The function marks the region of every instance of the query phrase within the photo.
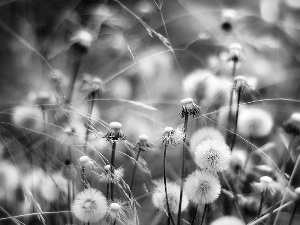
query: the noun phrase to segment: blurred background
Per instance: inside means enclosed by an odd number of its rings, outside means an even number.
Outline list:
[[[300,86],[299,82],[300,56],[300,0],[262,0],[258,1],[220,0],[137,0],[133,1],[55,0],[42,1],[32,0],[1,0],[0,5],[0,93],[1,97],[0,132],[1,136],[0,153],[0,218],[41,211],[70,211],[68,193],[72,182],[77,193],[82,188],[78,178],[80,171],[78,160],[85,145],[87,120],[91,119],[93,127],[89,133],[86,153],[98,164],[89,175],[89,180],[94,187],[102,188],[95,174],[101,174],[101,169],[105,164],[101,159],[100,153],[109,159],[111,145],[102,137],[107,131],[107,125],[114,120],[120,122],[128,143],[119,143],[116,164],[125,168],[124,181],[130,181],[134,164],[127,155],[134,156],[130,146],[138,141],[139,134],[146,134],[156,147],[151,151],[141,153],[152,175],[138,170],[132,190],[135,196],[141,196],[139,212],[141,225],[155,218],[159,221],[153,224],[166,224],[164,219],[155,217],[158,211],[151,205],[151,179],[162,179],[162,148],[159,138],[166,126],[178,127],[184,122],[179,116],[181,99],[191,97],[202,107],[202,113],[212,120],[203,118],[191,119],[187,135],[188,142],[199,127],[214,127],[226,136],[228,107],[233,78],[229,47],[233,42],[242,45],[241,60],[236,66],[236,75],[245,75],[250,87],[242,96],[241,118],[247,118],[254,114],[248,110],[262,109],[270,123],[262,127],[243,127],[247,122],[239,122],[238,133],[256,146],[255,148],[241,138],[237,138],[236,149],[243,149],[252,160],[248,169],[252,170],[257,165],[279,166],[290,137],[281,130],[282,122],[299,109]],[[168,153],[168,178],[177,182],[180,172],[178,162],[181,152],[181,146],[175,146]],[[78,43],[78,31],[86,30],[93,37],[86,54],[74,52],[73,46]],[[100,78],[102,95],[96,99],[91,113],[89,94],[94,78]],[[61,224],[70,223],[69,219],[63,212],[61,216],[45,215],[47,224]],[[26,216],[18,219],[26,224],[42,224],[37,216]],[[287,174],[293,169],[294,155],[287,165]],[[273,161],[268,160],[256,152],[261,148]],[[16,224],[16,220],[0,220],[0,224]],[[72,93],[69,106],[65,106],[65,97]],[[193,160],[189,158],[190,166],[188,172],[195,170]],[[244,212],[249,221],[254,218],[251,212]],[[243,133],[243,129],[253,129],[255,134]],[[69,130],[75,131],[75,138],[67,134]],[[261,135],[254,135],[262,129],[267,131]],[[298,155],[296,145],[292,154]],[[84,36],[83,41],[89,42],[89,37]],[[242,193],[250,193],[246,188],[242,189]],[[78,69],[75,81],[74,76],[77,64]],[[256,179],[250,176],[250,182]]]

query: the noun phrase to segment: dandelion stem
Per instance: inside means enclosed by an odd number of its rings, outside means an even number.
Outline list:
[[[87,186],[88,182],[86,178],[85,170],[85,166],[82,166],[81,172],[83,184],[84,189],[87,189],[88,188],[88,184]]]
[[[294,217],[296,210],[298,206],[298,201],[296,201],[294,205],[293,211],[291,215],[290,221],[289,221],[288,225],[291,225],[292,223],[292,221]]]
[[[166,203],[168,215],[168,225],[171,219],[173,225],[175,225],[175,223],[172,217],[169,204],[168,197],[167,186],[166,169],[166,158],[167,146],[169,145],[165,144],[164,152],[163,167],[163,172],[164,186],[166,199]]]
[[[181,177],[180,195],[179,204],[178,214],[178,218],[177,225],[180,225],[181,223],[181,209],[183,193],[183,186],[185,174],[185,167],[186,149],[186,137],[187,129],[188,119],[188,115],[187,113],[184,117],[184,124],[183,131],[184,135],[183,140],[182,160]]]
[[[196,217],[198,210],[198,203],[197,205],[192,219],[191,225],[194,225],[196,218]]]
[[[232,119],[232,113],[233,97],[233,88],[230,93],[230,96],[229,109],[227,123],[228,123],[227,127],[229,131],[231,127],[230,128],[230,123]],[[234,60],[233,63],[232,75],[233,79],[235,77],[236,67],[236,63]],[[226,138],[226,142],[229,143],[230,141],[231,132],[228,131],[227,134]]]
[[[114,201],[114,184],[113,180],[114,178],[115,162],[115,158],[116,146],[117,140],[113,140],[112,147],[111,162],[111,187],[110,185],[111,191],[111,201]]]
[[[81,56],[74,62],[73,69],[73,74],[71,83],[69,88],[70,90],[70,91],[67,97],[67,103],[70,103],[73,95],[75,84],[75,82],[77,78],[79,73],[78,73],[80,68],[81,62],[82,57]]]
[[[295,176],[299,166],[300,166],[300,155],[299,155],[297,160],[290,178],[289,182],[287,186],[287,188],[291,188],[290,187]],[[280,212],[281,209],[279,209],[274,222],[274,225],[276,225],[278,221]],[[286,192],[283,197],[281,201],[281,205],[279,206],[282,206],[284,202],[285,198],[286,199],[288,192]]]
[[[254,225],[259,223],[265,219],[269,216],[269,213],[267,213],[267,214],[253,221],[246,225]],[[295,201],[293,200],[291,201],[286,203],[274,210],[273,212],[277,212],[287,207],[293,203]],[[276,224],[274,223],[273,223],[274,225]]]
[[[130,190],[132,190],[134,179],[136,171],[138,159],[141,151],[141,148],[139,148],[135,161],[134,168],[131,181],[130,186]]]
[[[94,101],[96,96],[95,97],[96,93],[94,92],[93,91],[90,95],[90,106],[88,112],[88,119],[87,124],[85,137],[84,152],[86,152],[87,145],[88,139],[89,134],[90,130],[91,123],[92,113],[94,105]]]
[[[264,193],[261,193],[261,198],[259,208],[257,213],[256,218],[259,218],[259,216],[261,212],[263,204],[264,198]]]
[[[242,89],[240,88],[238,88],[237,93],[237,105],[236,114],[234,128],[233,136],[230,148],[232,152],[235,142],[237,129],[238,119],[239,112],[239,108],[241,93]]]
[[[202,225],[203,224],[206,213],[207,212],[208,204],[205,204],[203,213],[200,225]]]
[[[287,151],[284,156],[281,168],[281,172],[284,174],[285,173],[285,169],[288,161],[290,157],[290,153],[291,151],[292,145],[294,141],[295,136],[293,135],[289,143]]]

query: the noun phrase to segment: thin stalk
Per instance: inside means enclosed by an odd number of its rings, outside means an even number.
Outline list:
[[[233,90],[231,90],[230,95],[229,109],[227,123],[228,123],[227,128],[229,131],[231,127],[230,128],[230,123],[232,119],[232,113],[233,97]],[[235,77],[236,67],[236,62],[234,60],[233,66],[232,75],[233,79]],[[226,143],[228,143],[229,145],[230,140],[230,136],[231,134],[228,130],[226,137]]]
[[[260,217],[259,216],[261,212],[263,204],[264,198],[264,193],[261,193],[261,198],[259,207],[256,217],[256,219]]]
[[[292,146],[295,136],[293,135],[288,146],[287,153],[285,153],[283,160],[282,166],[281,167],[281,171],[284,175],[285,172],[285,169],[288,161],[290,157],[290,154]]]
[[[131,181],[130,186],[130,190],[132,190],[134,179],[136,171],[138,159],[141,151],[141,148],[139,148],[135,161],[134,168]]]
[[[183,142],[182,159],[181,177],[180,195],[179,204],[178,214],[178,218],[177,225],[180,225],[181,223],[181,209],[183,193],[183,186],[185,175],[185,167],[186,149],[186,144],[187,146],[186,139],[187,128],[188,120],[188,115],[186,114],[184,118],[184,125],[183,129],[184,135]]]
[[[237,128],[238,122],[239,108],[241,93],[242,89],[240,88],[238,88],[237,95],[237,106],[235,119],[234,130],[233,136],[230,149],[231,149],[232,152],[235,143],[236,137]]]
[[[90,131],[91,121],[93,108],[94,106],[94,102],[96,93],[94,92],[92,92],[90,96],[90,106],[88,112],[88,118],[86,132],[85,137],[84,152],[86,152],[87,145],[89,133]]]
[[[44,153],[45,169],[45,170],[47,174],[48,166],[48,159],[47,155],[48,151],[47,142],[47,124],[46,126],[47,120],[47,114],[44,106],[42,105],[40,106],[42,111],[43,117],[43,131],[45,136],[44,139],[44,147],[45,155]]]
[[[247,224],[248,225],[255,225],[259,223],[265,219],[269,216],[269,213],[267,213],[267,214]],[[273,211],[274,213],[279,211],[291,205],[294,201],[294,200],[291,201],[286,203],[279,207]],[[274,222],[273,224],[275,224]]]
[[[276,202],[275,203],[274,198],[272,204],[268,218],[266,222],[266,225],[271,225],[272,216],[274,211]]]
[[[294,217],[296,210],[298,206],[298,201],[296,201],[294,205],[293,211],[289,222],[288,225],[291,225],[292,223],[292,221]]]
[[[203,213],[200,225],[202,225],[203,224],[206,213],[207,212],[208,204],[205,204]]]
[[[168,217],[167,220],[167,225],[170,225],[171,220],[169,215]]]
[[[88,187],[87,183],[88,184],[86,177],[85,170],[85,166],[82,166],[81,172],[83,184],[84,189],[87,189]]]
[[[168,218],[169,223],[171,219],[173,225],[175,225],[175,223],[171,214],[168,198],[167,186],[166,169],[166,158],[167,146],[169,145],[165,144],[164,152],[163,165],[163,172],[164,186],[166,199],[166,203],[168,215],[169,220]]]
[[[116,146],[117,140],[113,140],[112,147],[111,162],[111,186],[110,184],[111,192],[111,200],[113,203],[114,199],[114,184],[113,179],[114,179],[113,175],[114,177],[115,163],[115,158]]]
[[[298,168],[300,164],[300,157],[299,157],[300,155],[299,155],[297,160],[290,178],[289,182],[287,186],[287,188],[291,188],[290,187],[295,176]],[[280,212],[281,209],[280,209],[277,214],[275,220],[274,225],[276,225],[278,221]],[[281,205],[280,205],[281,207],[284,203],[284,201],[288,193],[289,192],[286,192],[283,197],[281,201]]]
[[[106,198],[109,199],[109,192],[110,188],[110,184],[109,182],[106,186]]]
[[[191,225],[194,225],[196,218],[196,217],[198,210],[198,203],[197,205],[192,219]]]
[[[79,72],[78,74],[80,68],[82,56],[81,56],[74,62],[73,69],[73,74],[71,83],[69,88],[70,90],[70,91],[67,97],[67,103],[70,103],[72,99],[73,94],[76,80],[78,76]]]

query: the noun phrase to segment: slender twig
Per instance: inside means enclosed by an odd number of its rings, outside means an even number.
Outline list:
[[[237,93],[237,106],[235,120],[234,129],[233,136],[230,148],[232,152],[235,143],[236,137],[237,128],[238,122],[239,108],[240,100],[242,89],[240,88],[238,88]]]
[[[231,126],[230,128],[230,123],[232,119],[232,114],[233,98],[233,94],[234,90],[232,89],[230,92],[230,96],[229,109],[227,121],[228,126],[227,124],[228,131],[229,129],[230,131]],[[236,67],[236,63],[234,60],[233,63],[232,76],[234,79],[235,75]],[[228,143],[230,142],[230,138],[231,134],[230,132],[227,132],[226,138],[226,142]]]
[[[208,208],[208,204],[205,204],[203,213],[200,225],[202,225],[204,221],[206,213]]]
[[[298,168],[300,164],[300,155],[299,155],[295,165],[289,181],[289,184],[288,182],[287,188],[291,188],[290,187],[295,176]],[[288,192],[286,192],[283,197],[281,201],[281,206],[283,205],[284,201],[286,198],[288,194]],[[274,225],[276,225],[278,221],[280,212],[281,209],[280,209],[277,214],[275,220]]]
[[[281,167],[281,171],[284,175],[285,171],[285,169],[288,161],[290,157],[291,150],[295,136],[293,135],[289,143],[287,151],[284,155],[283,161],[281,162],[283,162]]]
[[[294,217],[296,210],[298,206],[298,203],[300,202],[296,201],[294,205],[293,211],[291,215],[290,221],[289,221],[288,225],[291,225],[292,223],[292,221]]]
[[[264,198],[264,194],[262,191],[261,196],[261,198],[259,208],[257,212],[256,218],[259,218],[259,216],[261,212],[263,204]]]
[[[270,213],[268,213],[263,216],[253,221],[246,225],[255,225],[259,223],[268,217]],[[286,203],[279,207],[273,211],[274,213],[279,211],[291,205],[292,203],[293,205],[294,200],[291,201]]]
[[[186,144],[187,146],[186,139],[187,128],[188,120],[188,115],[187,113],[184,117],[184,124],[183,131],[184,135],[183,140],[182,159],[181,177],[180,195],[179,204],[178,214],[178,218],[177,225],[180,225],[181,223],[181,209],[183,193],[183,186],[185,174],[185,167],[186,149]]]
[[[169,145],[165,144],[164,152],[163,165],[163,175],[164,185],[166,200],[167,211],[169,219],[170,220],[171,220],[173,225],[175,225],[175,223],[171,214],[169,203],[168,196],[167,186],[166,169],[166,158],[167,146]]]
[[[138,159],[141,151],[141,148],[139,148],[138,151],[135,161],[134,168],[131,180],[130,186],[130,190],[132,190],[133,185],[134,181],[134,179],[136,171]]]
[[[198,203],[197,205],[192,219],[191,225],[194,225],[196,218],[196,217],[198,210]]]

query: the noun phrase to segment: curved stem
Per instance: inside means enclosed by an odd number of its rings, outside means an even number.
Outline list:
[[[163,165],[163,174],[164,186],[166,199],[166,203],[168,215],[169,219],[171,220],[173,225],[175,225],[175,223],[171,214],[168,198],[167,184],[166,173],[166,156],[167,148],[167,144],[165,144],[164,152]]]
[[[182,158],[181,178],[180,194],[179,205],[178,214],[178,218],[177,225],[180,225],[181,223],[181,208],[182,202],[183,190],[183,186],[185,175],[185,167],[186,149],[186,144],[187,146],[186,139],[187,128],[188,120],[188,115],[185,115],[184,120],[184,125],[183,130],[184,136],[183,141]]]
[[[228,122],[227,129],[229,130],[231,129],[230,124],[230,123],[232,119],[232,113],[233,97],[233,88],[230,93],[229,111],[228,113],[227,124]],[[237,62],[233,61],[233,66],[232,75],[233,79],[235,77],[236,67],[236,63]],[[228,130],[226,137],[226,143],[228,143],[229,145],[231,133]]]
[[[300,154],[298,157],[292,173],[288,184],[287,187],[287,188],[291,188],[290,187],[295,176],[298,168],[300,165]],[[281,210],[281,208],[279,207],[280,209],[279,209],[274,222],[274,225],[276,225],[278,221],[280,212]],[[288,194],[288,192],[286,192],[283,197],[281,201],[281,205],[280,206],[283,206],[284,202],[284,201],[286,198]]]
[[[287,152],[284,154],[283,162],[281,168],[281,172],[284,174],[285,173],[285,169],[288,161],[290,157],[290,154],[294,139],[295,139],[295,136],[293,135],[288,146]]]
[[[81,173],[83,185],[83,188],[86,189],[88,188],[88,182],[86,178],[85,170],[85,166],[82,166]]]
[[[134,179],[136,171],[138,159],[141,151],[141,148],[139,148],[135,161],[134,168],[131,181],[130,186],[130,190],[132,190]]]
[[[265,219],[269,216],[269,213],[268,213],[263,216],[247,224],[248,225],[255,225],[259,223]],[[294,200],[291,201],[286,203],[279,207],[275,210],[273,211],[274,213],[279,211],[291,205],[294,201]],[[273,224],[275,224],[274,222]]]
[[[257,213],[256,218],[259,218],[259,216],[261,212],[264,199],[264,193],[261,193],[261,198],[258,212]]]
[[[193,217],[191,224],[192,225],[194,225],[196,218],[196,217],[198,210],[198,204],[197,204]]]
[[[294,217],[296,210],[298,206],[298,202],[295,202],[295,203],[291,217],[289,222],[288,225],[291,225],[292,223],[292,221]]]
[[[233,136],[230,148],[232,152],[235,143],[237,128],[238,123],[239,107],[240,100],[241,94],[241,90],[243,89],[239,88],[237,92],[237,106],[235,119],[234,130]]]
[[[200,225],[202,225],[203,224],[206,213],[207,212],[208,204],[205,204],[203,213]]]

